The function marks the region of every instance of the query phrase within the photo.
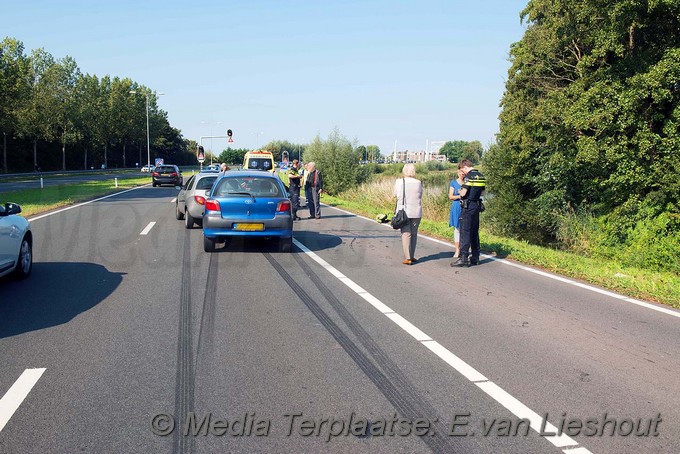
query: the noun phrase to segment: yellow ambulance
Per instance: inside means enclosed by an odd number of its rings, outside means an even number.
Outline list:
[[[273,153],[266,151],[259,150],[255,151],[250,151],[246,153],[244,157],[243,170],[262,170],[274,173],[275,171]]]

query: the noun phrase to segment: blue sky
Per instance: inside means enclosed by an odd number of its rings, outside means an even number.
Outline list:
[[[396,140],[398,150],[423,150],[427,140],[479,140],[487,147],[498,131],[499,104],[507,75],[509,46],[521,39],[524,29],[518,16],[529,0],[490,0],[478,2],[451,0],[392,1],[382,0],[349,1],[263,0],[189,2],[172,0],[96,2],[88,1],[0,1],[2,35],[23,41],[27,53],[42,46],[56,58],[73,56],[83,73],[128,77],[166,95],[160,97],[159,106],[168,112],[170,123],[187,138],[197,140],[201,135],[224,134],[227,128],[234,130],[234,147],[253,148],[275,139],[308,142],[318,134],[324,139],[335,126],[345,136],[362,144],[377,144],[384,154],[391,152]],[[216,152],[226,147],[226,141],[216,140],[212,143]]]

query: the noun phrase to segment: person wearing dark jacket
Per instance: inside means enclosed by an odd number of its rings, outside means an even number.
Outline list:
[[[464,173],[463,183],[459,191],[461,203],[460,228],[460,256],[449,264],[452,266],[463,266],[468,267],[479,263],[480,250],[479,229],[479,215],[482,204],[481,196],[486,184],[486,179],[480,172],[472,167],[473,163],[469,159],[464,159],[457,165]]]
[[[310,213],[309,219],[321,219],[320,204],[320,195],[323,190],[323,179],[321,174],[315,167],[315,163],[312,161],[306,165],[307,172],[306,170],[305,192]]]

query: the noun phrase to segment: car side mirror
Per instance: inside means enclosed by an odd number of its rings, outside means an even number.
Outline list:
[[[22,211],[21,207],[17,204],[9,202],[5,204],[5,211],[6,215],[12,215],[21,213]]]

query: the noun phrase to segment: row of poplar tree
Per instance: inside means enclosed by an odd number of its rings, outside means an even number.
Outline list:
[[[94,167],[131,167],[137,164],[147,164],[146,105],[148,93],[148,111],[152,158],[160,157],[177,164],[195,162],[193,152],[178,130],[170,126],[166,112],[158,108],[156,92],[127,78],[82,74],[72,57],[56,59],[44,49],[35,49],[27,55],[22,42],[12,38],[6,38],[0,42],[0,129],[3,149],[2,168],[3,172],[22,171],[40,168],[44,170],[88,169]]]

